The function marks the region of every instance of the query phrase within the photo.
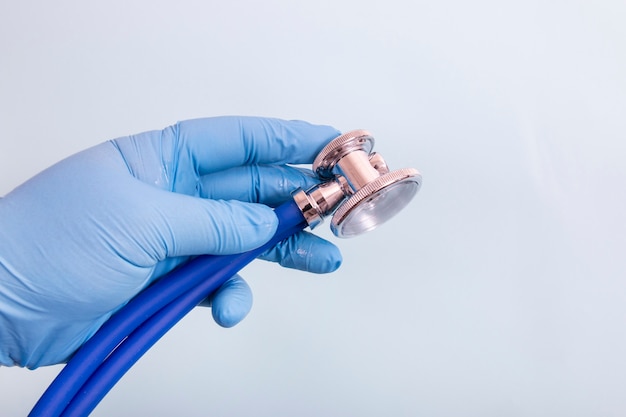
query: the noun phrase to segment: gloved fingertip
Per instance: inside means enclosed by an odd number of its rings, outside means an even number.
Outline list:
[[[333,126],[320,124],[312,124],[308,122],[298,120],[297,122],[302,123],[307,125],[310,130],[319,136],[325,137],[328,139],[333,139],[341,134],[341,132]]]
[[[218,325],[224,328],[229,328],[233,327],[239,323],[247,316],[248,312],[242,315],[240,311],[232,311],[231,309],[221,310],[217,310],[213,309],[213,318]]]
[[[246,282],[240,276],[235,276],[224,284],[220,288],[212,298],[212,316],[216,323],[222,327],[227,328],[233,327],[240,322],[247,316],[251,309],[253,301],[252,291]]]
[[[320,273],[328,273],[336,271],[342,264],[343,260],[341,253],[337,247],[335,246],[328,245],[324,254],[326,258],[318,260],[316,264],[315,272]]]
[[[342,256],[338,247],[332,243],[313,234],[306,232],[301,232],[279,243],[258,258],[279,263],[281,266],[319,274],[329,273],[338,269],[342,263]]]
[[[309,124],[308,122],[298,121],[306,125],[305,131],[308,137],[314,138],[318,143],[319,148],[315,150],[315,156],[321,151],[322,147],[332,140],[341,135],[341,131],[332,126],[326,125]]]
[[[269,207],[262,204],[248,203],[232,200],[230,201],[209,201],[212,205],[214,216],[217,220],[215,237],[213,241],[216,247],[204,253],[221,254],[228,254],[245,252],[256,248],[264,244],[274,236],[278,226],[278,219],[274,211]]]
[[[241,217],[242,221],[239,225],[245,224],[246,220],[248,223],[248,227],[242,231],[248,241],[251,249],[264,243],[273,237],[278,227],[278,218],[273,209],[268,206],[261,204],[244,203],[237,201],[232,201],[229,203],[240,205],[246,213]]]

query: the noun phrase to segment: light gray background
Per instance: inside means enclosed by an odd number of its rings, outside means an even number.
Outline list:
[[[626,140],[626,4],[622,1],[347,1],[167,1],[45,2],[3,0],[0,6],[0,194],[4,194],[34,174],[63,157],[110,138],[164,127],[181,119],[230,114],[295,118],[333,125],[342,130],[365,128],[376,134],[377,148],[395,168],[415,166],[424,174],[424,187],[412,205],[389,225],[361,238],[338,242],[346,259],[340,271],[329,276],[313,276],[257,261],[243,272],[256,294],[252,314],[233,330],[218,329],[207,310],[196,309],[141,360],[96,409],[96,416],[622,416],[626,414],[626,224]],[[36,370],[0,368],[0,414],[24,416],[61,367]]]

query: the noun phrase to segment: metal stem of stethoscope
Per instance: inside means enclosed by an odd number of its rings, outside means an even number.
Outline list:
[[[407,205],[421,187],[421,177],[417,170],[409,168],[391,172],[380,156],[370,152],[374,143],[373,137],[366,131],[358,130],[340,136],[329,143],[314,161],[313,168],[319,178],[326,181],[310,190],[295,192],[293,200],[275,209],[280,224],[275,236],[261,248],[241,254],[225,256],[201,256],[171,272],[139,294],[105,323],[96,334],[81,347],[49,387],[32,410],[29,416],[80,416],[89,414],[126,371],[162,336],[186,314],[227,280],[259,255],[277,243],[308,226],[313,227],[319,224],[324,216],[332,214],[331,228],[338,237],[349,237],[371,230],[389,219]]]

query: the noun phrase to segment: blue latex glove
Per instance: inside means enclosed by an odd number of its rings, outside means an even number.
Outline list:
[[[17,188],[0,201],[0,364],[32,367],[65,362],[111,315],[150,283],[194,255],[239,253],[258,247],[271,238],[277,227],[277,220],[270,207],[289,199],[292,191],[298,187],[307,188],[317,182],[311,172],[286,165],[310,163],[325,144],[339,134],[334,128],[301,122],[258,118],[223,117],[185,121],[168,128],[106,142],[63,160]],[[334,271],[342,260],[335,245],[303,231],[262,256],[289,267],[320,273]],[[212,301],[213,315],[217,322],[226,327],[234,325],[248,313],[252,302],[251,290],[241,278],[235,277],[223,285]]]

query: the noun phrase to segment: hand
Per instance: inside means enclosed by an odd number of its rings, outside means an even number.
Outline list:
[[[34,367],[64,362],[117,310],[150,283],[195,255],[239,253],[258,247],[270,239],[277,228],[277,220],[270,207],[287,200],[294,188],[308,188],[317,182],[311,172],[286,165],[310,163],[325,144],[339,134],[335,129],[301,122],[258,118],[223,117],[185,121],[165,129],[109,141],[67,158],[31,179],[0,200],[0,364]],[[341,262],[341,255],[335,245],[303,231],[264,254],[263,258],[288,267],[319,273],[334,271]],[[249,287],[239,276],[222,285],[211,301],[214,319],[221,325],[228,327],[243,319],[251,307],[252,297]]]

